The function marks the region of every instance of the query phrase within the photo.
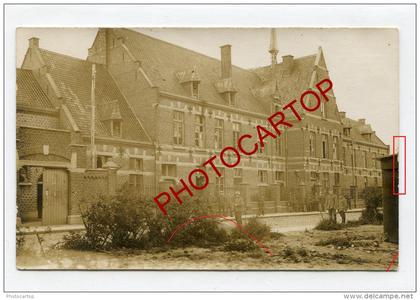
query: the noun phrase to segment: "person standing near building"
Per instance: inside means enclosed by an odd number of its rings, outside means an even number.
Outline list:
[[[337,196],[333,194],[333,190],[331,189],[329,189],[328,193],[325,198],[325,208],[327,209],[329,216],[329,218],[330,222],[335,223],[337,223],[336,216],[337,200]]]
[[[242,215],[245,208],[244,201],[242,197],[241,196],[239,191],[235,191],[234,202],[234,213],[236,222],[241,225],[242,223]]]
[[[348,209],[348,202],[346,198],[341,192],[338,198],[338,211],[340,215],[342,221],[340,222],[343,224],[347,223],[346,222],[346,212]]]

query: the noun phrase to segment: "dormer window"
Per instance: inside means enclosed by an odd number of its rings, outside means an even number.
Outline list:
[[[122,121],[119,119],[113,119],[115,120],[111,120],[111,135],[114,137],[121,137],[122,135]]]
[[[345,127],[343,130],[344,135],[346,136],[350,136],[350,134],[351,128],[349,127]]]
[[[224,98],[226,102],[229,106],[236,106],[236,93],[232,92],[225,92],[223,95]]]
[[[190,97],[197,99],[199,98],[199,91],[200,77],[198,72],[195,66],[193,68],[178,72],[175,74],[179,82],[189,94]]]

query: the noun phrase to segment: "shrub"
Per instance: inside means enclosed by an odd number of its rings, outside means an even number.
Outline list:
[[[323,219],[316,225],[315,229],[320,230],[326,231],[335,230],[339,230],[344,228],[345,226],[344,224],[331,222],[330,220],[324,219]]]
[[[69,249],[86,250],[90,250],[95,248],[92,248],[92,244],[90,242],[87,238],[85,234],[77,232],[71,232],[68,234],[64,235],[63,240],[60,244],[64,248]]]
[[[271,231],[269,226],[261,222],[255,217],[248,219],[247,223],[246,224],[242,226],[244,230],[254,237],[255,238],[261,241],[269,239],[271,235]],[[249,237],[246,233],[239,229],[235,229],[231,234],[231,238],[235,239],[242,238],[249,238]]]
[[[128,190],[123,190],[113,198],[102,197],[99,201],[91,203],[81,210],[82,219],[86,229],[85,233],[65,235],[62,247],[76,249],[96,249],[121,248],[136,248],[143,249],[151,247],[165,248],[169,246],[176,247],[195,246],[206,247],[225,243],[229,237],[227,232],[219,226],[219,221],[214,219],[197,220],[180,229],[168,245],[167,240],[174,230],[195,216],[207,215],[205,202],[197,199],[188,201],[185,205],[173,205],[168,207],[168,214],[170,218],[163,216],[157,209],[152,200],[132,193]]]
[[[362,213],[360,220],[362,224],[382,224],[383,220],[383,215],[377,211],[377,207],[382,206],[382,192],[381,188],[377,187],[367,187],[361,192],[361,197],[364,199],[366,208]]]

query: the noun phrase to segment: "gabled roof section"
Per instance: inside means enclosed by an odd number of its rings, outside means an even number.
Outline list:
[[[341,119],[344,126],[345,127],[349,127],[351,128],[350,133],[350,137],[356,141],[360,141],[364,142],[368,141],[364,138],[362,134],[365,133],[371,133],[371,138],[370,142],[377,145],[382,146],[386,146],[386,144],[378,137],[369,124],[363,124],[356,120],[351,119],[346,117]]]
[[[288,69],[283,62],[276,65],[274,71],[272,70],[271,65],[266,66],[254,69],[253,70],[260,78],[263,83],[262,87],[257,88],[252,91],[259,96],[266,96],[275,94],[277,91],[281,103],[287,103],[300,95],[304,90],[308,89],[311,81],[311,76],[315,66],[316,54],[313,55],[311,55],[293,59],[293,64],[290,70]]]
[[[68,108],[81,131],[86,134],[89,134],[91,121],[91,94],[92,72],[92,63],[69,56],[42,49],[38,49],[47,67],[48,72],[52,77],[60,92],[63,102]],[[96,134],[100,137],[111,137],[110,128],[102,119],[100,115],[101,107],[106,106],[118,106],[118,110],[123,120],[123,139],[134,140],[141,142],[151,142],[147,134],[134,114],[111,76],[103,65],[96,64],[96,83],[95,96],[97,109],[96,122]]]
[[[136,60],[140,61],[142,67],[153,85],[159,87],[161,91],[183,96],[189,96],[186,90],[180,83],[177,74],[188,69],[195,69],[200,75],[200,82],[199,89],[200,99],[212,103],[222,105],[227,105],[221,94],[216,90],[215,85],[221,78],[221,61],[193,51],[143,34],[132,30],[124,29],[113,29],[114,35],[118,38],[123,38],[124,43],[133,55]],[[256,73],[232,65],[232,80],[239,91],[236,96],[237,108],[249,111],[266,114],[270,111],[270,106],[265,105],[261,105],[261,99],[255,97],[250,90],[262,84]]]
[[[31,70],[16,68],[16,105],[19,106],[29,107],[39,109],[53,110],[54,107],[40,86]]]

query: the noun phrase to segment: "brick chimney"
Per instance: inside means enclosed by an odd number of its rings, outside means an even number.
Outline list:
[[[341,119],[342,119],[346,118],[346,112],[342,111],[340,112],[339,113]]]
[[[29,39],[29,48],[39,48],[39,38],[35,37],[33,37]]]
[[[282,56],[282,60],[283,64],[282,64],[287,73],[291,73],[294,63],[294,56],[292,55],[284,55],[286,56]]]
[[[224,45],[220,47],[221,49],[221,78],[223,79],[232,77],[232,72],[231,53],[231,45]]]
[[[363,125],[365,125],[366,120],[364,119],[358,119],[358,122]]]

